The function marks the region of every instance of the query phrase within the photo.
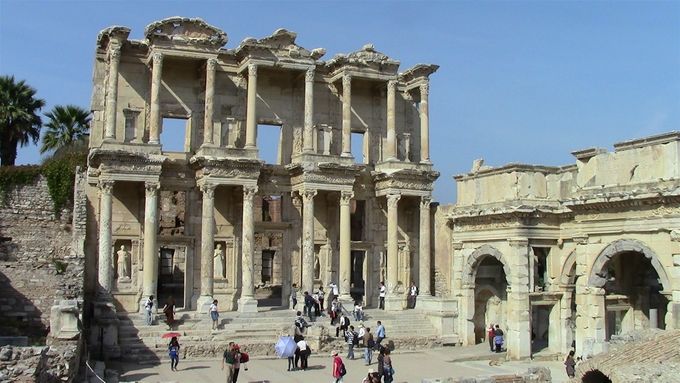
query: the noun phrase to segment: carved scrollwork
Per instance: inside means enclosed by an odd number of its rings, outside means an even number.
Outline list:
[[[121,55],[121,47],[119,46],[113,46],[109,51],[109,59],[112,61],[117,61],[120,59]]]
[[[430,196],[422,196],[420,202],[420,208],[424,210],[429,210],[430,208],[431,203],[432,199]]]
[[[213,58],[209,58],[206,63],[206,67],[208,71],[213,72],[216,70],[217,63],[217,59]]]
[[[214,194],[216,187],[216,185],[208,184],[203,184],[200,186],[200,190],[202,191],[204,199],[209,198],[207,199],[212,199],[214,198]]]
[[[341,193],[340,204],[343,205],[348,205],[353,197],[354,197],[354,192],[352,191],[342,191]]]
[[[163,62],[163,54],[159,52],[157,52],[152,55],[152,59],[153,65],[154,67],[159,66],[161,66]]]
[[[425,99],[428,97],[429,93],[429,84],[427,83],[420,85],[420,89],[421,99]]]
[[[315,68],[312,67],[312,68],[307,69],[305,75],[305,81],[308,82],[313,82],[315,77]]]
[[[248,67],[248,74],[249,78],[256,78],[257,76],[257,65],[255,64],[249,64]]]
[[[352,77],[351,75],[344,75],[342,79],[343,88],[343,92],[352,90],[351,89],[351,85]]]
[[[146,197],[153,196],[154,196],[160,188],[160,183],[155,181],[146,181],[145,184]]]
[[[111,194],[114,186],[115,181],[111,180],[100,180],[98,183],[99,193],[102,194]]]
[[[244,197],[244,201],[249,201],[251,204],[253,200],[258,191],[258,187],[256,186],[244,186],[243,189]]]
[[[387,203],[388,209],[390,209],[397,208],[398,204],[399,199],[400,201],[401,195],[399,194],[388,194],[387,197]]]
[[[389,92],[395,92],[396,90],[397,85],[397,81],[395,80],[389,80],[387,83],[387,88]]]
[[[312,203],[314,198],[318,193],[319,192],[315,189],[306,189],[301,192],[304,204],[311,203]]]

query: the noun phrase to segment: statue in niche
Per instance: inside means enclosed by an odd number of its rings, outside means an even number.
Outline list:
[[[486,304],[486,323],[500,324],[502,319],[501,316],[501,305],[502,301],[499,297],[494,295],[495,296],[490,297]]]
[[[224,271],[224,250],[222,249],[222,245],[218,243],[214,251],[214,278],[225,278]]]
[[[117,262],[118,280],[130,280],[130,271],[129,267],[130,259],[130,253],[125,249],[125,245],[121,245],[119,251],[117,251]]]
[[[318,255],[319,254],[315,255],[314,264],[314,279],[318,280],[319,278],[320,280],[320,260]]]

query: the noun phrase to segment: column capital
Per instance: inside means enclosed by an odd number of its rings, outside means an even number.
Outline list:
[[[315,67],[311,67],[307,69],[305,73],[305,81],[308,82],[313,82],[315,77]]]
[[[149,196],[153,196],[160,188],[160,182],[156,181],[146,181],[145,183],[145,187],[146,195]]]
[[[254,185],[256,186],[243,186],[243,189],[244,199],[251,200],[252,200],[257,193],[258,191],[258,186]]]
[[[217,185],[206,183],[202,183],[199,187],[201,191],[203,194],[203,198],[208,198],[213,199],[214,197],[214,193]]]
[[[344,89],[352,87],[351,86],[352,76],[348,74],[344,74],[342,78],[343,90],[344,93]]]
[[[206,69],[209,71],[214,72],[216,69],[217,63],[217,59],[213,58],[209,58],[206,62]]]
[[[155,52],[157,53],[153,53],[152,58],[152,62],[154,67],[157,66],[162,65],[163,61],[163,54],[159,52]]]
[[[388,80],[387,85],[387,87],[388,91],[392,92],[396,91],[397,84],[397,80]]]
[[[429,83],[425,83],[420,85],[420,91],[421,99],[426,98],[429,94]]]
[[[453,241],[452,244],[452,248],[455,250],[462,250],[464,246],[464,243],[460,241]]]
[[[121,55],[121,47],[117,45],[115,45],[111,47],[108,52],[109,54],[109,60],[112,61],[117,61],[120,59]]]
[[[305,189],[300,192],[304,203],[305,202],[309,202],[313,201],[314,197],[318,194],[318,190],[316,189]]]
[[[248,67],[248,76],[251,77],[257,77],[257,70],[258,68],[256,64],[249,64]]]
[[[102,194],[111,194],[114,186],[115,182],[114,180],[100,180],[98,183],[99,193]]]
[[[351,200],[354,196],[354,192],[352,191],[341,191],[340,200],[340,205],[349,205],[349,204]]]
[[[388,208],[393,208],[397,207],[398,201],[400,200],[401,196],[400,194],[389,194],[385,197],[387,197],[387,202]]]
[[[302,205],[302,198],[301,194],[295,191],[291,191],[290,193],[291,199],[292,204],[297,207],[303,206]]]
[[[424,210],[429,210],[431,206],[432,197],[430,196],[422,196],[420,202],[420,208]]]

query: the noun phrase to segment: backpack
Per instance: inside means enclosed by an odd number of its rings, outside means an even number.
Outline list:
[[[243,352],[241,352],[240,355],[241,355],[240,359],[240,363],[245,363],[249,362],[249,355],[247,353]]]
[[[304,328],[302,321],[298,320],[296,320],[295,323],[295,325],[298,329],[303,330]]]
[[[354,332],[352,332],[353,335],[352,344],[355,346],[359,344],[359,338],[358,333]]]
[[[375,347],[375,340],[374,342],[373,338],[369,338],[366,345],[367,347],[372,349],[373,348]]]
[[[344,363],[341,362],[340,366],[339,367],[339,373],[341,377],[345,376],[347,372],[345,367]]]

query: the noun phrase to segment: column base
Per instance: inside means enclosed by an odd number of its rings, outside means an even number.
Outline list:
[[[198,297],[197,304],[197,311],[201,313],[207,313],[214,299],[212,296],[205,296],[203,295]]]
[[[258,304],[257,300],[252,297],[243,297],[238,300],[238,311],[242,313],[249,313],[258,312],[257,306]]]
[[[402,311],[405,309],[406,305],[406,301],[403,297],[399,296],[389,296],[389,295],[385,297],[385,310],[388,311]]]

